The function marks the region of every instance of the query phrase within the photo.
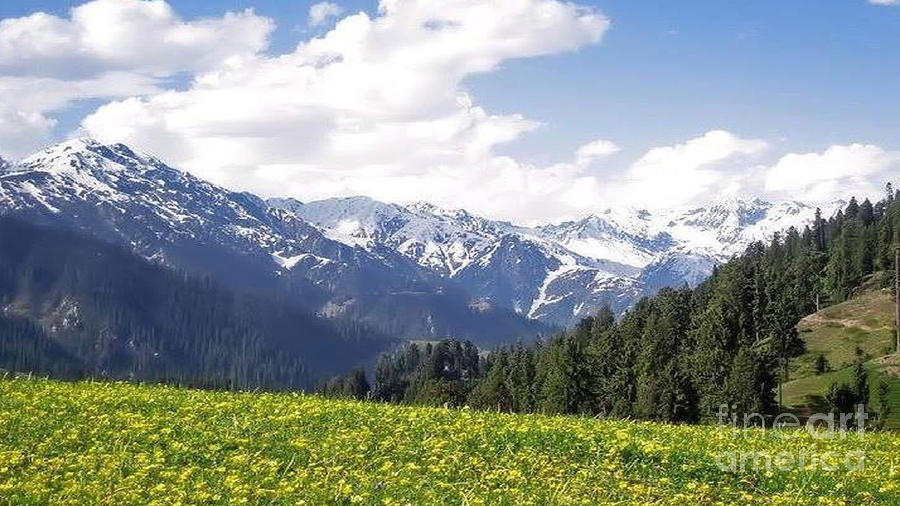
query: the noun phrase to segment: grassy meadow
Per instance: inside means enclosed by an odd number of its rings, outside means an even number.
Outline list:
[[[801,320],[797,328],[805,346],[805,353],[791,361],[790,381],[784,384],[784,404],[801,412],[816,412],[828,409],[824,397],[830,386],[836,383],[853,384],[853,367],[857,347],[863,352],[870,385],[870,403],[877,403],[879,382],[884,381],[888,384],[890,404],[895,407],[886,421],[887,426],[893,429],[900,429],[900,357],[893,353],[895,349],[894,318],[894,302],[890,289],[868,289],[850,300],[823,309]],[[826,360],[829,369],[820,375],[815,370],[815,361],[821,354]]]
[[[0,504],[669,504],[900,504],[900,433],[878,433],[818,440],[804,430],[789,434],[791,438],[754,429],[745,435],[711,426],[680,426],[559,416],[515,415],[437,408],[415,408],[287,394],[214,392],[121,383],[70,383],[9,377],[0,381]],[[723,454],[732,451],[821,455],[837,463],[850,451],[865,454],[864,468],[827,470],[825,466],[746,469],[721,467]]]

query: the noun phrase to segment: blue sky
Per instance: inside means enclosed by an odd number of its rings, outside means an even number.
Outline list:
[[[540,55],[502,57],[492,69],[466,72],[455,88],[491,116],[522,118],[534,124],[518,126],[508,139],[490,145],[491,160],[510,159],[534,172],[568,162],[578,147],[599,139],[611,140],[618,149],[567,173],[572,185],[583,183],[586,176],[602,183],[633,171],[654,148],[677,148],[712,131],[725,131],[738,140],[765,140],[766,149],[737,148],[695,170],[711,170],[714,165],[729,176],[701,189],[714,192],[739,185],[748,192],[770,193],[773,187],[803,192],[797,184],[782,186],[748,182],[749,171],[773,170],[787,155],[819,154],[810,163],[826,163],[829,147],[874,146],[882,153],[853,151],[878,167],[864,170],[868,187],[856,186],[866,192],[880,185],[886,171],[897,171],[894,156],[900,147],[900,5],[873,5],[864,0],[795,1],[655,1],[577,2],[607,19],[610,25],[597,43],[579,39],[576,50],[553,48]],[[291,53],[299,42],[327,34],[336,20],[362,10],[377,19],[377,2],[337,1],[344,13],[318,27],[307,26],[311,2],[248,0],[226,2],[171,0],[167,1],[181,22],[221,18],[226,12],[252,8],[257,16],[269,18],[276,24],[260,54],[270,57]],[[162,154],[225,184],[273,194],[272,189],[246,175],[261,167],[312,166],[312,161],[288,156],[247,162],[236,175],[207,157],[177,156],[178,149],[145,145],[158,137],[134,135],[136,144]],[[72,133],[100,105],[132,95],[124,92],[122,97],[79,97],[43,114],[56,121],[49,140],[58,140]],[[15,18],[42,11],[66,20],[70,8],[83,2],[20,0],[0,4],[0,18]],[[295,190],[305,198],[355,192],[359,187],[333,180],[315,191]],[[204,70],[170,71],[162,88],[185,89]],[[482,206],[485,214],[533,220],[541,216],[519,215],[512,209],[530,201],[512,201],[500,207]],[[815,187],[818,197],[842,185],[850,173]],[[417,190],[411,195],[452,204],[455,199]],[[591,205],[609,192],[575,196]],[[408,166],[400,162],[393,176],[410,177]],[[550,198],[573,198],[557,177],[561,189]],[[386,190],[375,196],[389,200],[407,200]],[[122,126],[91,129],[108,136]],[[558,216],[580,211],[559,205]],[[683,205],[703,197],[671,202]],[[739,167],[746,172],[739,178],[732,177]],[[343,178],[361,178],[357,173],[347,172]],[[408,181],[394,178],[387,187]],[[697,179],[709,182],[711,174]],[[450,149],[468,149],[455,144]]]
[[[900,132],[900,9],[851,0],[807,1],[712,1],[679,2],[663,1],[601,2],[600,7],[612,20],[613,26],[601,46],[586,48],[576,54],[508,64],[502,73],[477,78],[472,86],[476,96],[502,110],[521,110],[550,124],[546,134],[524,142],[536,155],[558,143],[585,141],[598,136],[615,137],[621,146],[639,148],[672,144],[713,128],[726,128],[745,136],[781,140],[792,149],[812,150],[843,142],[856,141],[897,146]],[[528,83],[520,93],[508,93],[520,83]]]

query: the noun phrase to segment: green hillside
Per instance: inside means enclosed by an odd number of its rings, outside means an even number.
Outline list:
[[[833,383],[851,383],[857,347],[862,350],[871,388],[870,402],[876,402],[878,385],[883,379],[889,383],[891,405],[896,406],[888,421],[890,428],[900,428],[900,357],[893,353],[895,349],[894,318],[894,302],[890,288],[876,288],[884,284],[883,273],[869,280],[851,300],[825,308],[803,319],[798,325],[798,330],[805,345],[805,353],[791,361],[789,377],[791,381],[785,383],[783,392],[785,405],[803,411],[819,411],[825,408],[824,396]],[[816,364],[819,356],[823,356],[827,363],[827,371],[817,375]]]
[[[465,409],[410,407],[332,399],[296,394],[214,392],[120,383],[66,383],[42,380],[0,378],[0,504],[617,504],[898,504],[900,497],[900,434],[886,432],[819,440],[803,430],[785,437],[756,429],[737,434],[711,426],[685,426],[561,416],[499,414]],[[721,467],[732,455],[762,455],[759,466]],[[783,468],[766,466],[765,460],[787,454],[807,461],[801,470],[796,463]],[[864,453],[864,468],[845,469],[848,454]],[[826,460],[810,461],[810,454]]]

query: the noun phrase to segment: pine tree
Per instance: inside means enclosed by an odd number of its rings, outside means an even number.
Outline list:
[[[877,394],[879,408],[878,409],[878,417],[880,423],[883,427],[893,411],[893,407],[890,398],[890,386],[888,382],[883,379],[878,383]]]
[[[487,375],[472,391],[468,397],[468,404],[476,408],[506,412],[515,411],[515,400],[508,388],[509,362],[509,356],[507,351],[502,349],[494,352],[490,357]]]
[[[765,361],[749,348],[741,347],[731,366],[729,375],[725,385],[728,399],[728,405],[733,406],[738,414],[766,414],[772,412],[774,406],[773,379],[767,368]]]
[[[853,390],[857,404],[868,405],[870,392],[867,371],[865,370],[863,353],[861,349],[857,348],[856,351],[856,358],[854,368],[854,381]]]
[[[817,375],[821,375],[829,370],[829,366],[826,358],[823,354],[819,354],[816,358],[814,369]]]

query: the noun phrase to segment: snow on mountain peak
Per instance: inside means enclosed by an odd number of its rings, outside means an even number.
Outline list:
[[[167,166],[156,158],[135,151],[123,144],[104,144],[92,138],[77,138],[47,148],[28,157],[0,174],[0,203],[17,208],[40,206],[54,212],[58,207],[52,202],[75,200],[89,200],[108,204],[128,201],[138,192],[152,200],[165,201],[159,195],[166,183],[189,184],[207,184],[182,172]]]
[[[529,228],[483,218],[462,209],[445,209],[427,202],[399,205],[359,196],[304,202],[289,198],[262,200],[252,194],[233,192],[168,167],[157,159],[120,144],[105,144],[83,137],[45,149],[0,174],[0,209],[42,210],[63,216],[99,211],[114,221],[116,230],[133,230],[135,247],[150,255],[159,241],[187,237],[213,241],[267,256],[283,271],[315,272],[325,282],[330,271],[338,272],[347,257],[366,262],[388,262],[392,271],[409,266],[410,274],[450,278],[471,296],[552,323],[567,325],[609,303],[619,312],[639,297],[663,286],[695,284],[707,276],[715,264],[743,251],[752,241],[769,240],[776,233],[811,223],[816,207],[797,202],[727,199],[706,206],[664,211],[619,207],[599,210],[581,219]],[[822,215],[831,216],[840,204],[825,205]]]
[[[380,202],[367,197],[328,198],[303,204],[283,199],[269,199],[269,206],[285,209],[320,228],[326,236],[345,244],[371,249],[385,246],[398,252],[417,263],[443,275],[452,275],[468,265],[513,227],[503,222],[495,222],[475,216],[464,210],[447,210],[426,202],[419,202],[405,206]]]
[[[471,219],[476,218],[466,210],[462,209],[454,209],[444,208],[425,201],[418,201],[403,207],[410,211],[422,215],[444,216],[446,217],[460,219]]]
[[[629,208],[603,210],[577,221],[570,221],[536,228],[535,232],[541,236],[558,243],[574,252],[591,259],[619,262],[636,267],[642,267],[651,262],[655,254],[669,246],[669,237],[655,230],[651,215],[648,211]]]
[[[530,228],[484,219],[463,210],[449,210],[423,201],[405,206],[378,202],[364,196],[304,203],[272,198],[268,205],[288,210],[317,227],[327,236],[342,243],[374,251],[385,247],[440,275],[451,278],[472,290],[474,295],[510,307],[524,315],[567,325],[611,302],[616,310],[623,310],[636,298],[665,286],[695,285],[707,276],[715,265],[744,250],[754,240],[769,240],[774,234],[792,227],[801,228],[812,220],[816,209],[801,203],[730,199],[691,209],[652,212],[628,207],[603,209],[578,220]]]
[[[19,163],[17,167],[27,170],[38,170],[46,172],[69,173],[80,171],[93,172],[96,176],[103,172],[110,173],[154,169],[162,169],[176,173],[180,172],[164,164],[156,158],[136,151],[122,143],[104,144],[92,138],[82,137],[63,142],[45,149],[26,158]]]
[[[48,161],[56,160],[77,154],[83,154],[89,152],[93,149],[103,146],[100,142],[92,138],[86,137],[81,137],[68,140],[45,148],[22,160],[21,165],[35,166]]]
[[[424,213],[439,214],[448,214],[447,210],[429,202],[420,200],[406,206],[406,208],[414,212]]]
[[[657,212],[627,207],[604,209],[579,220],[530,228],[484,219],[463,210],[448,210],[424,201],[404,206],[377,202],[365,196],[301,203],[271,198],[270,205],[288,210],[319,228],[329,237],[343,243],[372,250],[387,247],[444,276],[456,278],[460,276],[486,290],[504,276],[520,278],[516,284],[535,285],[515,295],[515,306],[531,315],[547,313],[546,305],[573,304],[573,296],[553,292],[567,285],[570,295],[574,292],[574,280],[603,279],[603,291],[618,286],[632,292],[638,284],[651,287],[697,283],[708,275],[714,265],[744,250],[752,241],[769,239],[773,234],[793,226],[799,228],[813,219],[815,208],[796,202],[771,203],[760,200],[727,199],[704,207]],[[503,271],[497,279],[476,271]],[[594,308],[577,302],[585,312]],[[524,268],[529,274],[514,274]]]

